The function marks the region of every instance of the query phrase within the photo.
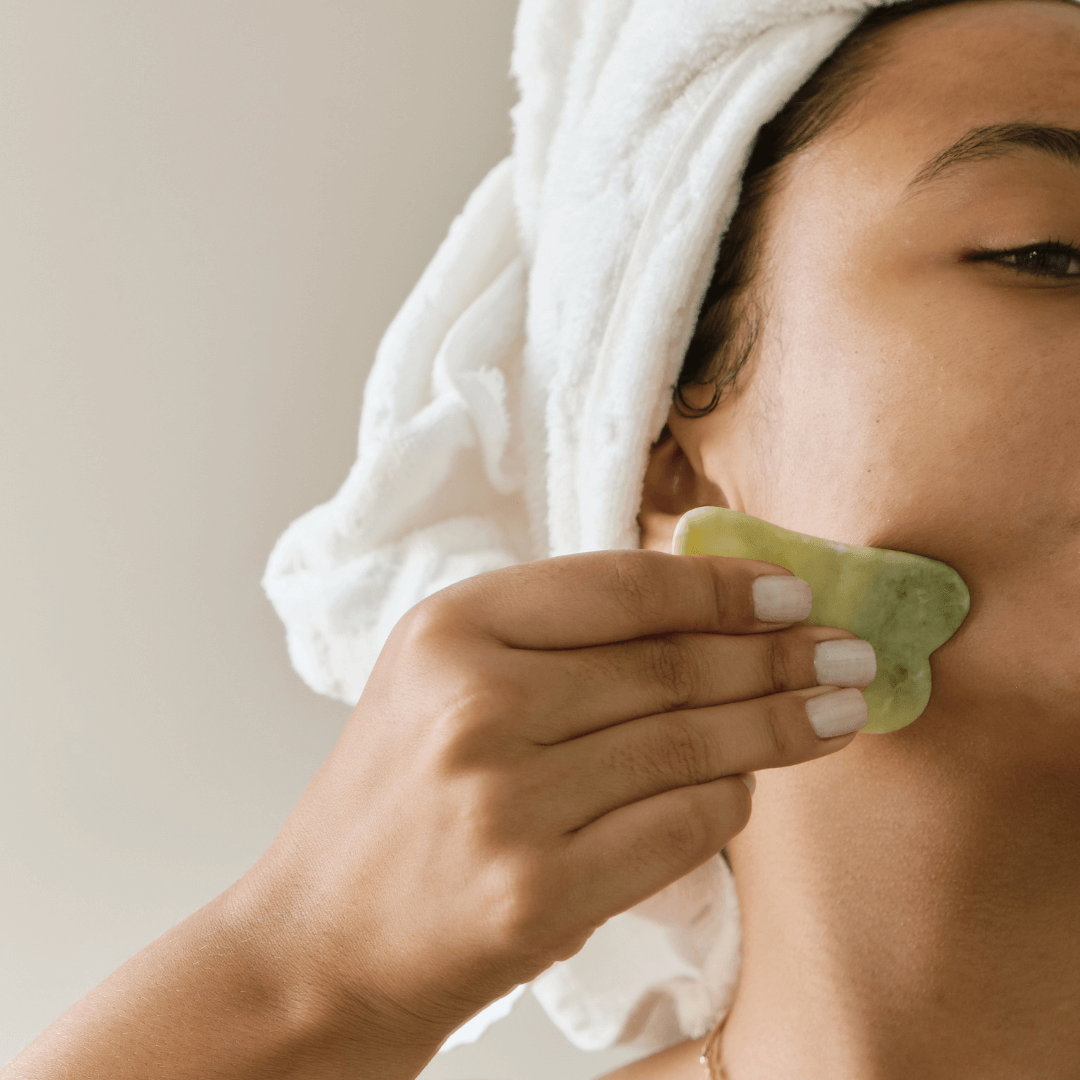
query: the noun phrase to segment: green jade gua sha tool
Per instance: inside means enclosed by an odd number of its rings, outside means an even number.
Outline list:
[[[702,506],[685,514],[676,526],[672,549],[675,554],[704,554],[762,560],[784,567],[810,584],[813,594],[813,607],[804,624],[833,626],[849,630],[872,644],[877,654],[877,677],[864,691],[870,717],[864,732],[887,733],[908,725],[924,711],[931,694],[930,654],[956,632],[969,610],[969,592],[960,576],[947,564],[905,552],[847,545],[793,532],[729,509]]]

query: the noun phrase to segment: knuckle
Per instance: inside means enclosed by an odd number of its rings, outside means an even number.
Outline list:
[[[501,778],[488,770],[458,763],[458,767],[444,769],[445,789],[449,795],[442,822],[449,834],[460,836],[470,850],[484,854],[498,852],[502,840],[499,826],[504,806]]]
[[[764,751],[768,758],[780,764],[790,764],[800,762],[815,756],[814,749],[816,740],[806,714],[805,699],[801,694],[787,693],[763,700],[760,718],[760,732]]]
[[[435,737],[433,746],[443,753],[465,752],[465,757],[484,748],[484,737],[490,741],[489,751],[504,748],[521,726],[520,719],[535,707],[528,674],[511,661],[510,650],[494,642],[480,642],[467,631],[468,618],[461,599],[449,588],[418,603],[400,619],[385,650],[391,660],[380,673],[381,678],[398,697],[406,693],[414,707],[410,715]]]
[[[491,943],[510,954],[545,950],[556,932],[557,914],[561,909],[559,879],[537,852],[521,848],[506,849],[490,864],[487,887],[487,920]]]
[[[655,610],[662,599],[662,588],[659,580],[653,569],[653,561],[643,556],[649,553],[620,551],[612,553],[612,571],[617,585],[616,594],[626,609],[636,613],[648,614]]]
[[[661,687],[667,707],[664,711],[687,706],[697,698],[702,682],[702,666],[699,656],[687,640],[665,635],[651,639],[646,646],[646,666],[649,679]]]
[[[781,633],[762,634],[764,653],[763,662],[766,682],[775,692],[794,687],[797,664],[795,653],[797,642],[793,635]]]
[[[473,650],[451,645],[437,652],[413,656],[397,673],[388,690],[407,706],[398,710],[399,721],[411,730],[417,752],[430,762],[439,764],[450,773],[479,764],[517,759],[529,744],[523,733],[523,720],[531,706],[529,694],[513,669],[500,667],[497,657],[478,657]]]
[[[439,646],[454,633],[460,622],[453,599],[442,593],[436,593],[418,603],[401,617],[392,632],[398,644],[413,653]]]
[[[517,727],[507,721],[519,715],[523,706],[518,688],[511,681],[488,672],[465,667],[457,672],[446,688],[445,706],[439,713],[437,724],[446,744],[462,754],[471,756],[489,753],[505,747],[505,738]]]
[[[792,755],[796,741],[793,736],[792,725],[793,713],[800,705],[797,699],[781,699],[764,700],[760,720],[760,729],[765,751],[771,760],[787,761]]]
[[[661,728],[658,739],[662,744],[658,758],[665,763],[667,776],[679,787],[702,782],[710,755],[710,742],[705,733],[689,718],[674,716],[666,719]]]
[[[671,864],[681,867],[696,863],[713,853],[716,843],[714,826],[710,815],[703,814],[693,800],[688,799],[685,811],[671,816],[658,839],[658,855]]]
[[[735,606],[729,581],[723,572],[717,567],[710,576],[712,584],[712,603],[713,607],[712,620],[716,625],[721,625],[731,618]]]
[[[701,781],[708,755],[708,741],[689,719],[676,714],[646,721],[640,736],[612,748],[611,752],[613,768],[633,778],[647,781],[652,786],[662,790],[687,786]]]

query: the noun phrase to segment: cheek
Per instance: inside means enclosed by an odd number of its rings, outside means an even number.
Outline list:
[[[747,411],[763,451],[757,477],[747,483],[747,511],[789,528],[850,543],[917,551],[980,574],[998,570],[1037,549],[1047,558],[1075,551],[1080,513],[1080,313],[1034,311],[1030,300],[996,304],[966,288],[939,288],[915,296],[896,289],[883,298],[848,289],[806,290],[789,305],[764,344],[755,408]]]

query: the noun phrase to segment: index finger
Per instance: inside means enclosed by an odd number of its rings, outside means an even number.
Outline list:
[[[784,568],[762,561],[704,555],[682,556],[647,550],[622,550],[564,556],[511,567],[478,576],[446,590],[446,601],[457,606],[463,623],[510,646],[528,649],[563,649],[619,642],[654,634],[685,632],[744,634],[775,630],[808,617],[812,601],[810,586]]]

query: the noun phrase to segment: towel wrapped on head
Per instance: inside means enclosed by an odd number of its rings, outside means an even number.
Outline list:
[[[638,546],[637,516],[650,446],[662,431],[679,371],[724,233],[738,200],[741,174],[756,135],[869,9],[884,0],[521,0],[512,65],[521,94],[514,111],[514,151],[478,186],[380,344],[364,395],[357,461],[337,495],[291,524],[272,552],[263,585],[286,627],[291,662],[313,690],[354,703],[391,628],[417,601],[464,577],[549,555]],[[740,930],[733,880],[719,856],[634,909],[607,922],[575,957],[552,966],[530,988],[566,1037],[585,1050],[629,1042],[650,1051],[705,1032],[728,1007],[738,974]],[[473,1040],[511,1007],[522,987],[460,1028],[445,1047]]]

